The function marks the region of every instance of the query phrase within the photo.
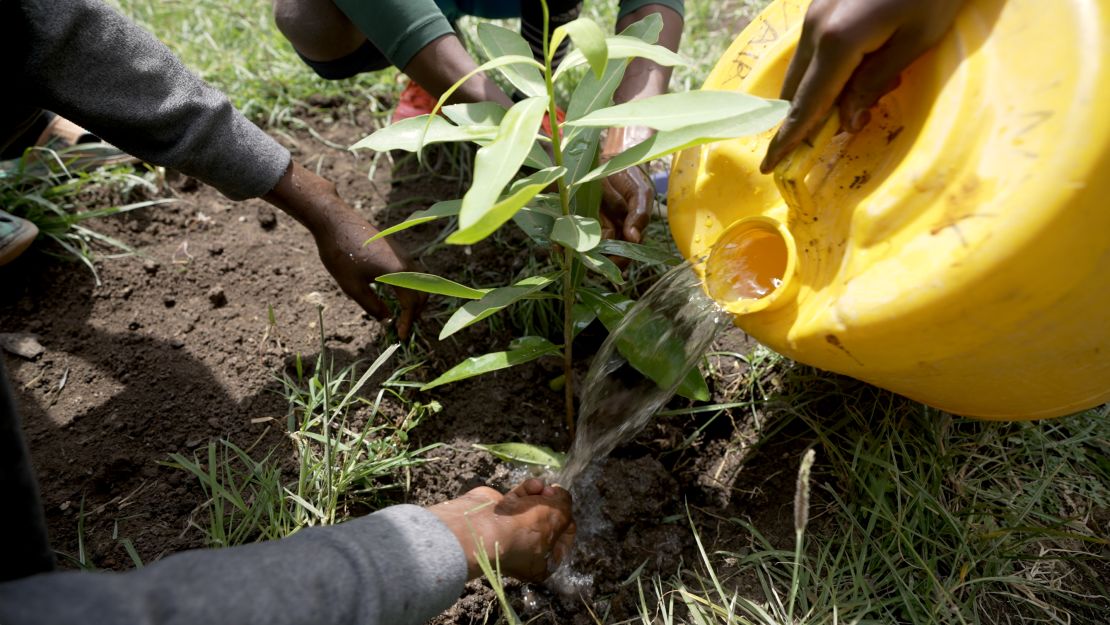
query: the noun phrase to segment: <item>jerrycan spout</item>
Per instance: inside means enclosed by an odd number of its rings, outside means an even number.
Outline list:
[[[735,315],[744,315],[774,309],[793,299],[797,293],[797,252],[795,242],[788,225],[765,216],[755,216],[739,220],[730,225],[712,246],[705,267],[705,280],[708,293],[725,310]],[[837,131],[838,123],[835,116],[830,116],[812,142],[805,142],[793,150],[776,168],[774,174],[775,183],[788,208],[788,222],[802,221],[807,223],[816,216],[817,209],[806,183],[806,176]]]
[[[796,277],[797,256],[794,238],[782,222],[763,216],[755,216],[735,221],[718,239],[711,249],[705,264],[705,283],[708,294],[726,311],[734,315],[744,315],[777,308],[795,297],[798,288]]]

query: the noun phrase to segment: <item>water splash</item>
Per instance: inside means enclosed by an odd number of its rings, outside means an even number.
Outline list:
[[[727,325],[730,318],[703,290],[701,280],[689,263],[684,263],[667,273],[632,306],[604,343],[592,363],[584,384],[576,437],[557,481],[568,489],[592,460],[605,456],[620,443],[633,437],[672,396],[705,353],[719,330]]]

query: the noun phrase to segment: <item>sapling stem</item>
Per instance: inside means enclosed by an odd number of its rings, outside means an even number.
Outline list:
[[[563,247],[564,264],[563,289],[564,318],[563,323],[563,353],[565,421],[572,440],[575,433],[575,417],[572,368],[573,364],[573,306],[575,299],[574,265],[576,261],[572,248]],[[550,49],[549,10],[546,0],[541,0],[543,15],[543,47],[545,84],[548,97],[548,113],[553,155],[556,167],[562,167],[564,162],[561,143],[561,130],[557,114],[558,109],[555,97],[552,64],[552,53]],[[565,174],[557,179],[562,215],[567,216],[571,214],[569,191]]]

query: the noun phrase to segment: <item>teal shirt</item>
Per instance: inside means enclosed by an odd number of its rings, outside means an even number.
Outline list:
[[[451,22],[464,14],[491,19],[519,18],[520,0],[389,0],[376,2],[371,0],[335,0],[336,4],[359,29],[386,57],[395,67],[404,68],[417,52],[436,39],[453,32]],[[684,14],[684,0],[620,0],[619,19],[630,13],[652,4],[662,5]]]

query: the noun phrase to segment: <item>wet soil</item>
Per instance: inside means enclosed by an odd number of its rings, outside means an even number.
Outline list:
[[[226,438],[241,446],[292,456],[283,432],[288,407],[278,378],[298,354],[311,363],[321,349],[317,303],[322,303],[324,345],[337,362],[372,359],[396,339],[389,327],[369,318],[341,293],[319,262],[311,238],[296,222],[257,200],[234,204],[198,182],[170,175],[159,193],[177,202],[99,221],[94,227],[135,247],[137,255],[99,263],[100,285],[85,267],[43,253],[44,245],[1,270],[0,331],[35,333],[47,351],[34,361],[3,355],[22,410],[26,435],[40,483],[51,538],[64,566],[75,566],[81,540],[89,565],[120,570],[133,566],[124,544],[129,540],[145,563],[180,550],[204,546],[197,509],[204,495],[194,477],[164,464],[173,452],[189,456],[212,440]],[[774,544],[790,547],[794,469],[807,441],[786,435],[758,447],[767,415],[738,412],[707,421],[708,415],[662,417],[588,473],[578,494],[579,544],[560,583],[528,589],[530,608],[515,581],[510,593],[522,613],[541,622],[590,622],[589,610],[615,620],[632,616],[635,588],[624,583],[633,572],[669,574],[698,562],[691,522],[708,547],[741,548],[745,542],[728,518],[751,519]],[[444,409],[411,432],[414,446],[442,442],[425,465],[413,469],[409,489],[394,491],[391,500],[426,504],[452,497],[480,483],[506,488],[523,476],[471,446],[479,442],[524,441],[566,450],[570,442],[562,422],[562,395],[548,387],[558,368],[541,361],[440,388],[413,398],[439,401]],[[395,176],[383,160],[370,176],[371,159],[339,148],[360,139],[375,121],[350,110],[318,108],[301,114],[321,138],[300,130],[275,134],[297,159],[338,184],[341,195],[379,227],[393,224],[415,210],[460,191],[446,170],[454,161],[441,153],[436,175],[404,165]],[[436,245],[439,227],[432,224],[403,233],[397,239],[415,252],[422,269],[480,286],[503,283],[525,268],[516,234],[469,248]],[[435,339],[453,304],[433,299],[416,336],[425,364],[409,377],[427,380],[467,356],[506,346],[513,333],[506,323],[479,324],[443,342]],[[437,623],[484,623],[491,608],[488,584],[478,579]],[[748,373],[740,358],[719,357],[714,383],[719,400]],[[746,353],[752,346],[738,331],[720,338],[719,350]],[[604,334],[589,330],[580,337],[580,354],[587,356]]]

